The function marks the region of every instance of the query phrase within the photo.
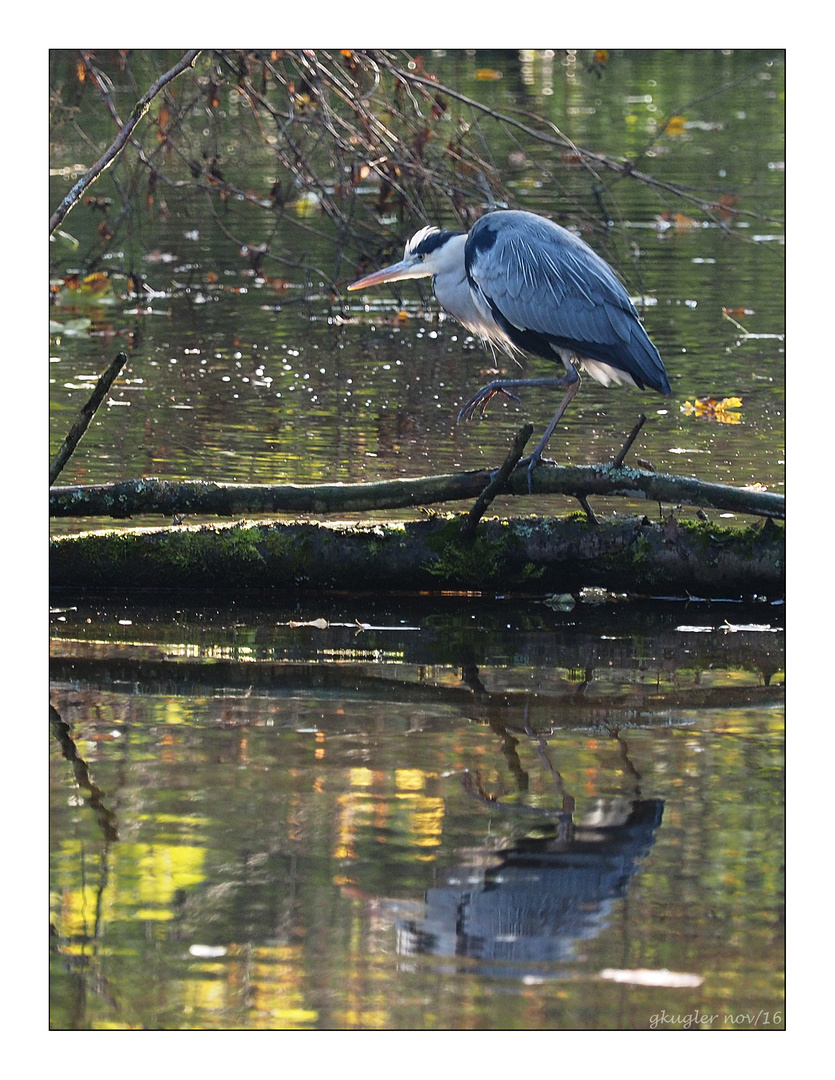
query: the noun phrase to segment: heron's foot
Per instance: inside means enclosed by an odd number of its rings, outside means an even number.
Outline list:
[[[535,451],[530,455],[528,459],[523,459],[519,464],[523,466],[527,464],[528,492],[532,493],[533,489],[532,485],[533,471],[539,464],[554,465],[558,464],[555,460],[543,457],[542,454]]]
[[[482,388],[468,401],[458,414],[458,422],[465,420],[471,420],[478,409],[483,416],[486,407],[490,400],[497,395],[501,395],[519,403],[520,398],[511,392],[500,382],[493,382]]]
[[[526,469],[528,480],[528,491],[532,494],[532,481],[533,471],[539,464],[552,465],[556,465],[559,463],[552,459],[543,457],[539,454],[535,453],[519,460],[514,471],[521,469]],[[499,470],[495,470],[491,475],[491,480],[495,478],[498,474]]]

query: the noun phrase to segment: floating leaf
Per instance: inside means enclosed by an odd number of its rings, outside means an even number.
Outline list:
[[[749,333],[742,324],[737,321],[733,316],[737,316],[742,317],[748,314],[754,314],[753,310],[744,308],[730,309],[723,307],[722,312],[723,317],[733,324],[746,338],[756,336]],[[755,335],[758,336],[768,336],[766,335]]]
[[[63,281],[63,285],[58,291],[56,297],[57,304],[65,306],[99,305],[115,303],[115,299],[110,281],[106,273],[98,272],[82,278],[77,274],[68,275]]]
[[[709,397],[704,397],[693,402],[687,401],[681,406],[681,410],[687,415],[695,415],[697,419],[706,419],[728,424],[736,424],[741,422],[741,418],[730,410],[742,408],[743,401],[738,397],[729,397],[719,400]]]
[[[81,292],[89,296],[97,296],[112,290],[107,273],[99,272],[86,275],[81,281],[79,287]]]
[[[656,219],[661,227],[674,227],[678,229],[689,229],[699,227],[699,222],[691,218],[680,212],[665,211]]]

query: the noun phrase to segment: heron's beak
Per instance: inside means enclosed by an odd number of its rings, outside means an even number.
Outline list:
[[[412,258],[407,258],[399,262],[379,270],[347,286],[348,292],[393,281],[429,276],[429,272],[423,269],[423,264]]]

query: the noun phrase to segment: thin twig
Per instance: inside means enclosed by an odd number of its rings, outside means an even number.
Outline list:
[[[671,183],[655,176],[638,171],[630,161],[621,161],[576,145],[552,123],[544,122],[556,132],[556,136],[551,136],[517,120],[507,113],[502,113],[445,85],[397,67],[389,62],[386,66],[392,74],[414,85],[419,85],[458,101],[490,117],[500,123],[514,127],[529,137],[541,143],[554,145],[577,153],[586,167],[596,166],[615,172],[621,178],[627,177],[699,205],[702,210],[711,202],[688,187]],[[723,211],[728,212],[735,216],[745,216],[783,224],[781,220],[768,217],[734,207],[723,207]],[[542,118],[523,110],[512,110],[537,122],[543,122]]]
[[[129,139],[134,129],[146,112],[155,96],[170,82],[193,63],[201,50],[188,51],[175,66],[157,80],[135,106],[129,118],[120,131],[115,141],[102,156],[70,190],[50,218],[49,231],[51,235],[84,192],[98,177],[102,172],[110,166]]]
[[[630,449],[647,419],[645,415],[640,414],[637,422],[627,438],[618,454],[614,460],[612,467],[617,468],[621,467],[629,450]]]
[[[505,488],[507,481],[520,459],[525,447],[533,432],[532,424],[526,424],[520,429],[504,462],[481,493],[476,500],[460,530],[461,540],[470,541],[474,538],[477,526],[479,521],[495,497]]]
[[[127,361],[127,355],[120,352],[99,379],[90,398],[81,411],[50,466],[50,487],[52,486],[77,446],[111,386]]]

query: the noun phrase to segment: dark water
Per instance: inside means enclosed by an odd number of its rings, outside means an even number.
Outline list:
[[[782,605],[581,603],[565,612],[543,602],[460,597],[85,596],[52,596],[50,770],[51,1025],[56,1028],[767,1029],[783,1026],[784,638]],[[499,463],[523,420],[546,424],[552,402],[493,403],[485,420],[457,426],[454,416],[494,362],[419,290],[331,295],[334,276],[344,288],[357,267],[338,260],[322,223],[289,253],[324,267],[320,280],[287,268],[286,285],[255,276],[210,214],[195,219],[169,194],[169,214],[150,217],[112,261],[126,262],[138,252],[154,297],[145,309],[120,298],[103,310],[52,307],[50,449],[55,451],[97,375],[120,348],[131,362],[59,482],[101,482],[143,475],[250,482],[378,479]],[[666,180],[744,194],[755,213],[724,229],[667,220],[659,191],[618,184],[616,229],[589,238],[610,257],[639,248],[640,259],[618,261],[671,374],[670,399],[585,384],[550,450],[565,462],[609,460],[642,409],[650,416],[635,452],[663,471],[784,490],[784,303],[782,217],[782,66],[757,53],[614,53],[603,79],[574,77],[558,57],[452,53],[434,58],[440,76],[500,109],[519,103],[553,118],[576,142],[613,154],[637,153],[651,137],[656,112],[666,116],[720,84],[730,88],[687,111],[689,126],[644,163]],[[506,173],[521,206],[548,212],[566,202],[566,189],[526,168]],[[80,248],[52,247],[53,279],[74,269],[94,230],[80,206],[65,221]],[[693,416],[684,403],[708,395],[743,399],[727,422]],[[567,499],[496,501],[497,513],[573,511]],[[53,169],[92,159],[89,146],[55,139]],[[63,172],[52,179],[52,206],[72,179]],[[748,310],[742,334],[721,309]],[[242,226],[233,205],[223,223],[229,232]],[[91,522],[60,521],[55,530],[90,528]],[[495,147],[504,164],[513,146]]]

